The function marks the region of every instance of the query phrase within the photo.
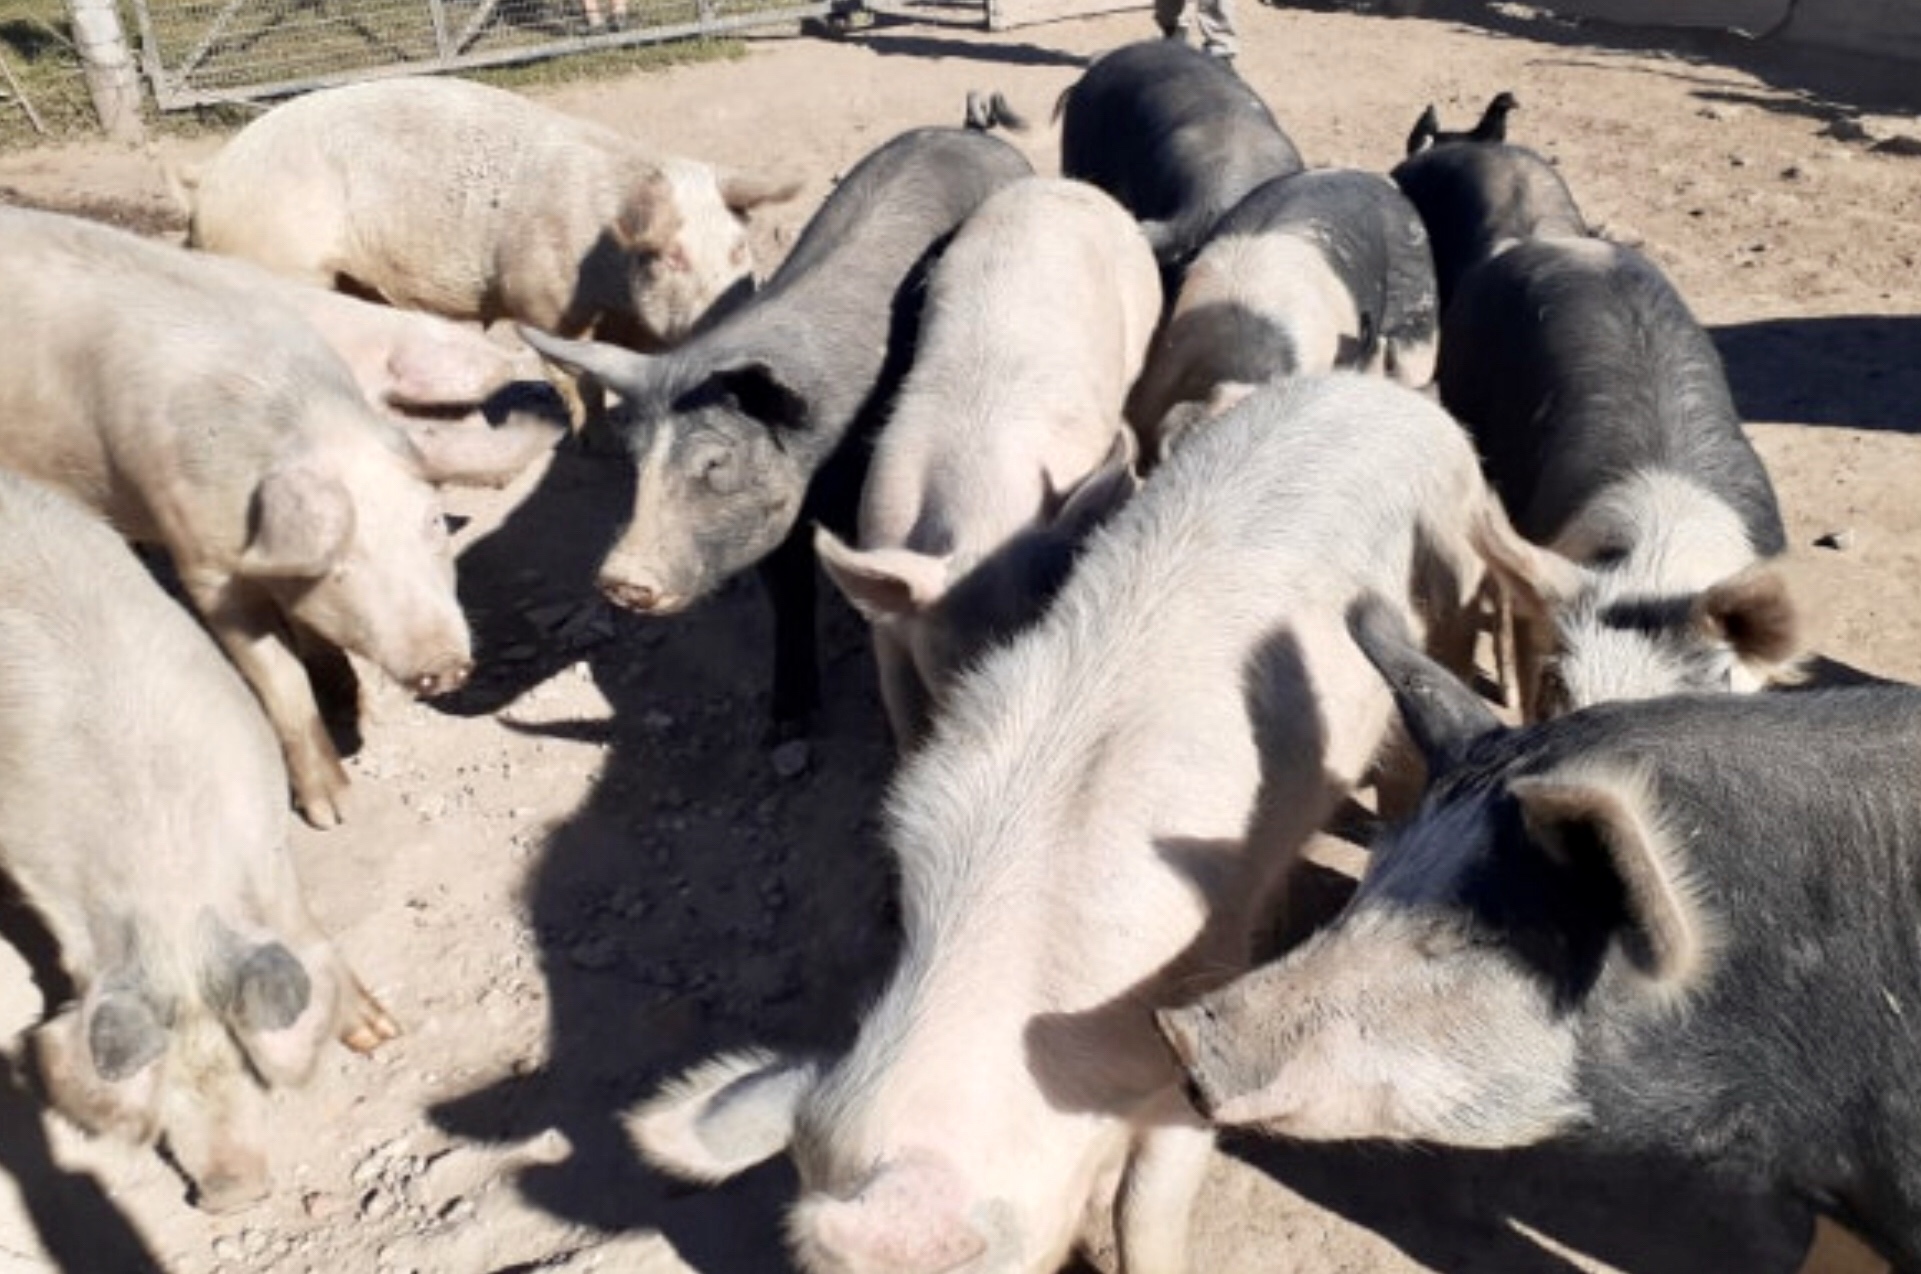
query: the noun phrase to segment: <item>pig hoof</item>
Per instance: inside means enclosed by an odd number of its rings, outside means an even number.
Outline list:
[[[252,1206],[266,1199],[270,1192],[269,1183],[264,1176],[237,1176],[215,1174],[196,1181],[192,1203],[197,1209],[210,1214],[224,1214],[236,1212]]]
[[[323,796],[296,797],[296,805],[301,815],[310,825],[320,830],[330,830],[341,825],[345,820],[341,804],[335,795],[330,794]]]
[[[373,1051],[386,1041],[396,1038],[402,1033],[399,1025],[374,998],[363,990],[356,990],[354,1014],[344,1026],[339,1038],[346,1047],[357,1053],[365,1054]]]

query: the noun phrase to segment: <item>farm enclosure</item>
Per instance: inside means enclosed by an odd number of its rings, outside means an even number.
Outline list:
[[[460,494],[463,591],[481,639],[479,681],[451,713],[408,702],[376,681],[349,826],[299,836],[300,866],[321,919],[410,1033],[371,1061],[334,1053],[313,1089],[276,1097],[278,1194],[250,1214],[208,1218],[184,1206],[179,1179],[153,1155],[82,1141],[9,1087],[0,1124],[0,1269],[216,1271],[609,1269],[748,1274],[780,1268],[778,1211],[792,1176],[773,1166],[717,1192],[689,1192],[645,1171],[628,1147],[618,1116],[662,1076],[722,1045],[836,1039],[886,966],[888,874],[872,815],[890,759],[860,627],[847,613],[831,626],[828,719],[803,772],[782,776],[757,744],[764,710],[767,616],[750,581],[687,616],[651,622],[611,613],[590,597],[590,570],[625,498],[618,466],[568,454],[501,493]],[[1858,100],[1852,81],[1766,50],[1714,44],[1676,55],[1637,39],[1522,15],[1404,21],[1246,6],[1241,68],[1312,162],[1386,168],[1425,101],[1462,120],[1499,88],[1521,98],[1512,136],[1554,157],[1586,209],[1612,236],[1645,245],[1715,334],[1829,618],[1822,651],[1847,665],[1911,680],[1921,671],[1921,311],[1921,164],[1823,134],[1832,117],[1900,102]],[[1197,1267],[1217,1271],[1789,1271],[1805,1234],[1798,1219],[1668,1172],[1548,1153],[1472,1156],[1288,1149],[1236,1142],[1217,1161]],[[758,224],[761,267],[773,264],[835,176],[899,128],[958,120],[967,88],[997,87],[1038,120],[1088,54],[1149,33],[1143,13],[998,35],[932,25],[883,24],[843,44],[756,38],[746,58],[551,93],[553,103],[693,156],[804,177],[803,195]],[[157,224],[168,216],[158,174],[146,157],[92,146],[0,157],[0,184],[15,197]],[[11,963],[0,976],[9,1032],[38,1011],[35,990]],[[1055,135],[1044,125],[1017,141],[1045,172],[1054,169]],[[195,157],[216,141],[165,142],[168,154]],[[1811,549],[1815,537],[1844,530],[1845,551]]]

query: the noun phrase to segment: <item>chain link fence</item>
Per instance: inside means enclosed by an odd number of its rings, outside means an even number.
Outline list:
[[[145,72],[162,110],[274,96],[385,76],[498,65],[624,45],[721,34],[834,14],[845,0],[130,0],[137,23]]]

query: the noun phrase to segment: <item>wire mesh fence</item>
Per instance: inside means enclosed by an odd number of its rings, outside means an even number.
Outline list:
[[[0,149],[26,148],[40,142],[91,133],[100,127],[88,94],[77,51],[60,0],[0,0]]]
[[[572,52],[729,32],[830,14],[841,0],[131,0],[139,29],[144,66],[158,104],[165,110],[270,96],[381,76],[506,64]]]

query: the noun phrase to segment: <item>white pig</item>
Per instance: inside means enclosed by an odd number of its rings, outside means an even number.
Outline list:
[[[296,638],[313,636],[361,654],[420,694],[442,694],[462,685],[471,668],[470,636],[456,596],[449,537],[430,481],[461,476],[368,407],[347,369],[297,312],[235,282],[203,257],[75,218],[0,208],[0,348],[0,463],[55,484],[108,518],[127,538],[165,546],[189,597],[260,698],[284,748],[297,805],[319,827],[338,824],[347,781],[296,650]]]
[[[560,440],[559,420],[511,406],[517,392],[525,402],[538,397],[534,382],[545,381],[535,354],[499,345],[476,328],[425,313],[397,309],[279,276],[239,259],[202,254],[210,269],[223,269],[241,286],[268,294],[296,309],[345,363],[369,403],[395,421],[416,446],[453,460],[461,482],[501,486]]]
[[[753,207],[793,195],[796,186],[719,172],[706,163],[659,154],[611,129],[558,112],[509,91],[450,78],[398,78],[317,91],[277,107],[241,131],[192,181],[190,243],[320,285],[362,290],[399,306],[489,322],[504,316],[564,336],[579,336],[607,317],[639,326],[636,339],[666,344],[681,338],[718,298],[751,280],[751,260],[740,217]]]
[[[1480,581],[1470,528],[1488,500],[1474,455],[1453,420],[1415,393],[1374,378],[1330,374],[1262,389],[1194,435],[1090,541],[1048,614],[957,682],[929,740],[908,759],[890,797],[888,837],[902,876],[904,948],[893,978],[844,1057],[729,1055],[696,1069],[643,1110],[635,1130],[645,1153],[671,1173],[714,1182],[786,1148],[798,1167],[802,1196],[788,1222],[794,1253],[808,1274],[1042,1273],[1062,1265],[1090,1215],[1112,1210],[1124,1274],[1186,1274],[1189,1214],[1211,1151],[1211,1134],[1187,1107],[1151,1013],[1244,971],[1274,887],[1301,846],[1370,764],[1393,712],[1388,692],[1343,628],[1343,608],[1364,589],[1383,590],[1416,629],[1452,622]]]
[[[857,550],[821,528],[815,543],[824,568],[850,600],[871,620],[881,688],[896,739],[903,747],[919,736],[948,679],[990,642],[1007,636],[1042,610],[1076,538],[1134,489],[1131,439],[1121,421],[1122,402],[1144,359],[1162,304],[1157,264],[1136,220],[1109,196],[1084,182],[1034,177],[1006,186],[969,217],[932,272],[919,349],[891,420],[882,429],[863,489]]]
[[[273,737],[248,689],[191,618],[168,598],[112,530],[61,494],[0,470],[0,775],[0,865],[47,924],[80,996],[33,1032],[34,1055],[52,1103],[84,1128],[145,1142],[161,1136],[210,1211],[251,1203],[266,1191],[265,1086],[304,1081],[329,1035],[365,1052],[398,1030],[315,925],[304,903],[288,849],[287,781]]]

